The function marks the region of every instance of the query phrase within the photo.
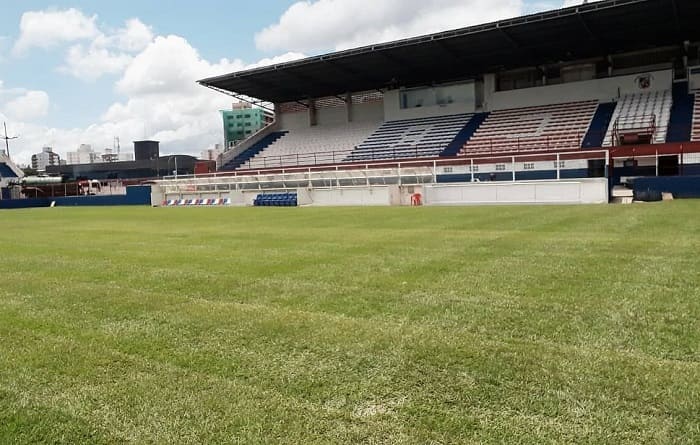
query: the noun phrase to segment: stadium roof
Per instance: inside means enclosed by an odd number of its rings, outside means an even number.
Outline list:
[[[569,61],[671,45],[678,45],[687,40],[693,42],[700,40],[700,0],[606,0],[598,2],[449,31],[317,56],[291,62],[233,73],[201,80],[200,84],[215,89],[277,103],[304,99],[339,95],[349,92],[377,90],[392,86],[412,87],[460,80],[488,72]]]

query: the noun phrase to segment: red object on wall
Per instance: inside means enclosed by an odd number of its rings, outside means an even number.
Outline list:
[[[411,195],[411,205],[414,206],[421,206],[422,204],[422,195],[419,193],[415,193]]]

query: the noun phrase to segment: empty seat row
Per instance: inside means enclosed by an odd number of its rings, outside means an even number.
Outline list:
[[[273,142],[264,150],[243,164],[241,168],[253,169],[322,164],[340,162],[352,151],[354,147],[365,139],[378,127],[378,123],[353,123],[338,125],[327,125],[291,130],[283,137]]]
[[[628,131],[654,131],[652,143],[665,143],[672,104],[672,94],[670,90],[643,92],[625,95],[620,98],[614,112],[602,146],[611,146],[617,144],[616,135]]]
[[[468,114],[450,115],[391,121],[385,122],[374,132],[353,150],[345,160],[347,162],[381,159],[427,157],[439,155],[469,121],[472,115]]]
[[[597,108],[598,101],[593,100],[567,103],[495,110],[491,113],[465,144],[462,150],[462,154],[475,154],[491,152],[509,152],[551,150],[574,150],[579,149]]]
[[[231,205],[231,198],[211,198],[209,199],[172,199],[164,201],[162,205],[165,206],[212,206]]]

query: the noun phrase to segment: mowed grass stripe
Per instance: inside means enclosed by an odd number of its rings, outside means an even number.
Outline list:
[[[700,396],[698,273],[699,203],[689,201],[644,206],[336,209],[39,209],[2,213],[0,236],[5,250],[14,252],[0,296],[0,421],[0,442],[35,443],[694,443],[700,439],[697,420]]]

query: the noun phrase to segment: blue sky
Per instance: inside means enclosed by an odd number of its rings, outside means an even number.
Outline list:
[[[174,1],[128,0],[116,1],[58,0],[52,1],[27,0],[20,2],[4,2],[0,11],[0,118],[8,122],[10,133],[21,135],[12,151],[16,162],[25,163],[46,144],[62,155],[83,143],[92,144],[98,151],[110,145],[114,136],[120,137],[123,146],[130,148],[130,139],[152,137],[162,140],[162,152],[195,154],[222,140],[218,110],[230,106],[230,99],[194,84],[198,78],[244,68],[268,58],[283,61],[308,55],[447,29],[563,6],[565,0],[315,0],[301,2],[290,0],[265,0],[251,4],[227,0]]]

